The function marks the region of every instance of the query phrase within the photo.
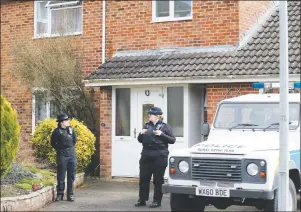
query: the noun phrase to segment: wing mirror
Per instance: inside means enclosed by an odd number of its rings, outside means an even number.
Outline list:
[[[208,136],[210,131],[210,127],[208,123],[203,123],[203,125],[202,134],[207,137]]]

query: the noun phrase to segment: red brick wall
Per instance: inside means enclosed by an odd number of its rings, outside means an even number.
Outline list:
[[[100,172],[101,176],[111,177],[111,165],[112,133],[112,91],[111,87],[101,87],[100,90],[100,96],[99,100],[100,110],[100,124],[101,122],[100,131]]]
[[[21,124],[21,148],[18,155],[18,160],[23,161],[27,160],[31,162],[33,157],[28,157],[32,152],[28,142],[31,138],[32,124],[32,98],[31,94],[22,83],[22,80],[16,78],[8,71],[13,71],[10,66],[15,62],[10,52],[15,40],[25,39],[24,40],[32,41],[34,45],[44,39],[33,39],[34,35],[34,1],[1,1],[1,93],[8,101],[12,103],[12,107],[17,110],[19,123]],[[101,63],[101,38],[102,10],[102,1],[83,1],[83,35],[73,37],[78,41],[81,46],[81,50],[84,57],[83,64],[83,72],[86,74],[93,72]]]
[[[27,143],[31,133],[31,115],[32,107],[31,94],[27,90],[25,86],[20,83],[20,79],[17,79],[10,74],[9,71],[14,71],[10,69],[10,65],[14,62],[10,52],[12,44],[15,40],[23,38],[32,39],[33,35],[33,2],[25,1],[7,1],[5,2],[1,2],[1,94],[11,103],[13,108],[17,110],[18,114],[18,119],[21,126],[21,135],[22,141],[20,145],[20,153],[18,159],[25,161],[31,158],[27,156],[31,154],[30,148],[29,150]]]
[[[239,43],[239,37],[254,24],[256,20],[262,13],[267,6],[269,1],[201,1],[192,1],[193,15],[192,20],[164,22],[158,23],[152,23],[152,1],[108,1],[107,6],[107,46],[106,50],[107,56],[112,56],[117,50],[137,50],[152,49],[162,47],[187,47],[202,46],[225,45],[233,45]]]
[[[83,44],[84,62],[83,60],[84,65],[83,70],[86,75],[94,71],[101,63],[102,47],[101,42],[102,44],[102,1],[91,1],[83,0],[83,35],[79,37],[82,40]]]
[[[268,9],[271,4],[271,1],[239,1],[239,29],[240,33],[239,34],[240,38],[243,38],[245,33],[256,23],[258,18],[263,15],[266,10]]]
[[[137,50],[152,49],[160,47],[188,47],[199,46],[222,45],[232,45],[237,43],[239,38],[239,1],[193,1],[193,19],[184,21],[176,21],[156,23],[152,23],[152,1],[108,1],[107,4],[107,53],[111,55],[118,50]]]
[[[209,84],[207,87],[207,110],[208,124],[212,124],[213,119],[217,108],[217,104],[222,100],[226,98],[229,98],[241,95],[243,95],[251,93],[258,93],[258,90],[252,88],[252,84],[250,83],[245,83],[241,84]]]

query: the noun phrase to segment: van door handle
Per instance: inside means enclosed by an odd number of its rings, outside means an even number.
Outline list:
[[[134,128],[134,138],[136,138],[136,128]]]

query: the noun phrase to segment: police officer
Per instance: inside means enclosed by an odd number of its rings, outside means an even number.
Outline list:
[[[67,201],[74,201],[74,183],[76,171],[76,160],[75,145],[77,141],[76,133],[74,131],[70,126],[70,120],[68,116],[64,113],[57,115],[58,127],[54,130],[51,136],[51,146],[56,150],[57,172],[57,194],[56,201],[63,200],[65,185],[65,175],[67,170]]]
[[[145,124],[143,129],[138,136],[138,140],[143,146],[139,163],[140,165],[139,193],[139,199],[135,206],[144,206],[149,197],[149,186],[152,175],[153,175],[154,192],[153,201],[150,205],[151,208],[160,207],[163,194],[162,193],[162,184],[164,184],[164,174],[167,166],[168,160],[168,153],[169,155],[168,146],[170,144],[174,144],[176,140],[172,132],[171,128],[168,124],[163,122],[162,110],[157,107],[152,107],[149,112],[149,122]]]

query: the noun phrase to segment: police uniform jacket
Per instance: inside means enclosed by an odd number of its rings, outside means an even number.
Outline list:
[[[77,137],[76,134],[72,128],[70,127],[63,128],[59,126],[53,132],[51,138],[51,146],[58,152],[56,153],[60,153],[69,155],[74,153],[74,147],[77,141]]]
[[[145,124],[144,129],[148,129],[147,130],[144,134],[139,133],[138,137],[138,141],[143,145],[142,155],[157,156],[168,156],[169,152],[168,149],[168,145],[170,144],[174,144],[176,140],[176,139],[172,132],[170,125],[159,120],[155,125],[151,122],[151,121]],[[160,136],[154,134],[155,129],[156,130],[161,130],[162,132]]]

